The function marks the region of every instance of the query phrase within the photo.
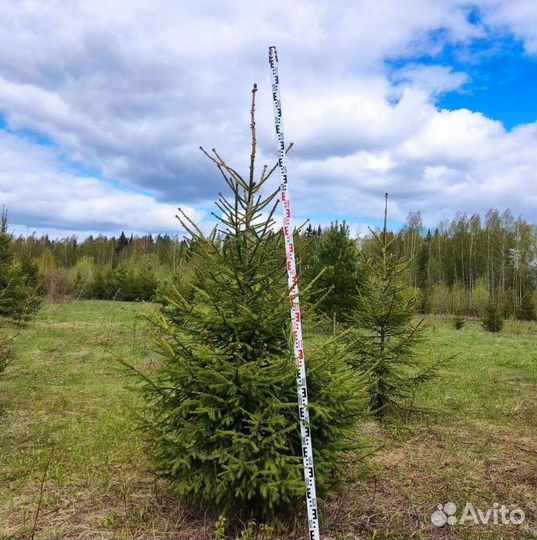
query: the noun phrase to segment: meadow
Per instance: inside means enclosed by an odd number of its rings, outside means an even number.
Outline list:
[[[148,375],[160,365],[152,349],[150,330],[145,318],[155,307],[151,304],[87,300],[56,304],[48,303],[16,338],[16,358],[0,381],[0,538],[210,538],[222,532],[214,525],[218,515],[195,513],[170,493],[165,482],[156,477],[144,452],[142,435],[136,429],[137,394],[129,389],[131,380],[116,358],[123,357]],[[413,413],[386,429],[371,421],[361,427],[357,437],[366,438],[377,450],[370,456],[357,458],[346,465],[346,483],[320,503],[322,536],[329,538],[535,538],[535,479],[537,391],[536,322],[507,321],[499,336],[484,331],[477,320],[468,320],[463,330],[455,330],[448,319],[429,317],[426,341],[420,350],[424,357],[455,356],[433,381],[427,382],[416,396]],[[463,525],[435,527],[429,519],[438,504],[452,501],[461,509],[467,502],[486,510],[496,503],[524,510],[526,519],[523,525]],[[260,529],[250,524],[243,536],[298,538],[306,536],[303,513],[284,520],[279,530]]]

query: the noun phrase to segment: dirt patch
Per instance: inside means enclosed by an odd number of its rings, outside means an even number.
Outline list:
[[[328,536],[342,538],[506,538],[535,538],[535,459],[537,455],[537,445],[533,439],[518,435],[507,428],[483,424],[472,424],[449,429],[439,428],[424,428],[408,441],[390,450],[381,451],[369,461],[366,479],[346,486],[339,495],[323,505],[321,511],[328,520],[323,532]],[[526,517],[523,525],[466,524],[453,526],[435,527],[429,519],[437,505],[453,501],[461,511],[467,501],[482,509],[492,508],[494,503],[504,504],[509,508],[523,508]]]
[[[160,370],[163,366],[163,364],[161,360],[157,358],[158,359],[151,359],[144,362],[143,362],[139,368],[140,371],[145,374],[148,375],[155,372]]]
[[[35,321],[34,324],[40,326],[56,328],[69,329],[74,329],[93,328],[98,326],[102,326],[102,323],[81,322],[73,321],[58,322],[54,321]],[[117,324],[112,322],[106,324]]]

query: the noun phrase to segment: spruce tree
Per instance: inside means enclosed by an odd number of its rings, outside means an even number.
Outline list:
[[[521,302],[519,306],[516,311],[516,315],[517,319],[530,321],[536,319],[536,313],[532,295],[530,291],[526,291],[522,296]]]
[[[316,281],[310,298],[319,313],[323,314],[331,320],[334,316],[337,321],[345,322],[356,306],[356,298],[361,277],[361,272],[359,254],[355,241],[349,236],[349,229],[345,223],[341,224],[332,224],[318,239],[314,239],[314,245],[304,265],[303,275],[306,282]]]
[[[181,209],[177,217],[189,234],[195,260],[188,295],[184,296],[177,288],[169,287],[160,293],[163,308],[155,321],[155,333],[163,367],[150,378],[143,378],[142,391],[145,398],[144,421],[148,446],[158,472],[169,480],[173,489],[191,504],[197,503],[229,513],[236,511],[246,517],[269,518],[277,511],[292,508],[305,494],[303,478],[296,390],[296,370],[293,357],[283,236],[274,226],[277,191],[267,194],[261,192],[276,167],[264,167],[256,180],[255,85],[252,91],[251,126],[251,151],[247,176],[242,176],[213,149],[212,154],[202,150],[220,172],[230,191],[230,197],[220,194],[216,203],[219,226],[206,236]],[[311,421],[318,489],[321,494],[335,478],[342,456],[356,443],[354,430],[357,417],[366,407],[365,377],[349,370],[339,347],[332,341],[306,347]]]
[[[38,278],[36,266],[27,256],[23,256],[21,263],[15,261],[14,245],[12,236],[8,230],[7,212],[3,208],[0,220],[0,376],[4,372],[13,355],[12,342],[15,337],[11,331],[12,327],[9,322],[20,322],[25,320],[39,307],[40,303],[36,293]]]
[[[423,318],[416,321],[415,317],[420,300],[414,289],[408,288],[408,263],[394,246],[396,237],[387,233],[387,193],[385,203],[384,227],[380,234],[370,229],[373,238],[368,257],[364,255],[363,263],[365,275],[358,296],[358,305],[353,315],[352,321],[355,328],[354,332],[349,334],[350,346],[353,352],[350,362],[353,367],[361,372],[371,373],[372,381],[370,395],[371,408],[378,419],[384,419],[388,412],[398,413],[405,409],[409,401],[414,395],[417,385],[432,376],[435,370],[434,364],[422,369],[415,348],[423,339]]]
[[[483,328],[492,333],[497,333],[501,331],[503,327],[504,322],[499,305],[498,300],[493,299],[488,302],[482,321]]]
[[[118,238],[115,250],[118,255],[125,247],[129,245],[129,242],[123,230]]]
[[[16,262],[12,235],[9,233],[8,226],[7,212],[3,209],[0,221],[0,316],[9,318],[18,321],[24,321],[34,312],[38,309],[41,303],[37,293],[37,268],[25,256],[21,262]]]

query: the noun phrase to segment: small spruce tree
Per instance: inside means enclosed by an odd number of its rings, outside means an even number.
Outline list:
[[[252,142],[248,176],[242,176],[214,150],[210,154],[201,149],[221,173],[231,192],[231,198],[221,194],[216,203],[221,230],[214,229],[207,237],[182,210],[177,217],[189,233],[195,259],[187,296],[171,285],[159,294],[164,307],[155,321],[158,349],[164,366],[150,378],[143,378],[142,390],[145,398],[144,421],[149,450],[159,473],[168,478],[174,490],[192,503],[215,507],[224,512],[237,512],[249,518],[270,518],[278,510],[288,509],[305,495],[302,473],[301,444],[297,413],[296,376],[290,332],[289,307],[283,237],[274,227],[277,191],[264,195],[260,192],[276,168],[263,167],[259,179],[255,177],[256,137],[254,114],[256,86],[252,91],[251,126]],[[320,494],[334,480],[342,455],[356,443],[354,427],[358,416],[367,407],[366,378],[349,370],[339,347],[333,341],[307,348],[308,385],[317,482]]]
[[[13,238],[8,229],[7,211],[3,210],[0,220],[0,316],[9,318],[20,322],[25,320],[40,307],[41,301],[37,294],[37,267],[24,256],[21,262],[15,261],[15,256]]]
[[[461,330],[465,325],[465,321],[466,323],[464,316],[460,313],[456,313],[453,318],[453,327],[457,330]]]
[[[504,322],[498,302],[492,299],[487,305],[483,318],[482,322],[482,326],[488,331],[493,333],[497,333],[501,331],[503,327]]]
[[[303,276],[306,283],[316,280],[310,298],[319,313],[323,314],[331,320],[334,316],[337,321],[345,322],[356,306],[356,298],[361,277],[360,257],[355,241],[350,237],[348,225],[335,222],[319,237],[311,239],[314,244],[309,256],[303,265]]]
[[[517,319],[530,321],[535,320],[536,316],[535,306],[533,300],[532,294],[528,291],[523,294],[520,305],[516,311],[516,315]]]
[[[25,255],[20,262],[15,262],[13,238],[8,229],[7,212],[3,208],[0,220],[0,375],[2,375],[13,356],[12,342],[15,337],[12,331],[12,322],[20,323],[26,320],[40,306],[40,301],[35,291],[38,285],[38,273],[35,264]]]
[[[127,246],[129,245],[129,242],[124,232],[123,230],[118,238],[115,249],[115,252],[118,254]]]
[[[433,376],[439,364],[433,364],[422,368],[417,356],[416,347],[423,339],[423,318],[417,321],[415,319],[420,300],[415,291],[408,286],[408,263],[394,247],[395,236],[389,237],[387,230],[387,193],[385,203],[384,225],[381,234],[370,229],[373,239],[368,256],[364,256],[363,262],[365,273],[358,297],[358,305],[353,315],[354,332],[349,334],[350,346],[353,352],[350,362],[355,369],[371,374],[372,380],[370,395],[371,408],[378,419],[385,419],[388,412],[398,413],[404,410],[414,396],[417,385]]]

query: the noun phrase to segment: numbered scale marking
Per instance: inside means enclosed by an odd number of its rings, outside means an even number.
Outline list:
[[[319,540],[320,536],[319,529],[314,468],[308,404],[305,364],[299,296],[296,271],[294,242],[291,224],[291,207],[289,198],[284,136],[278,74],[278,60],[276,48],[273,46],[269,48],[269,60],[271,71],[273,103],[278,150],[278,163],[281,181],[280,188],[280,197],[283,208],[283,228],[285,243],[288,279],[288,283],[290,294],[292,329],[294,341],[294,353],[297,370],[297,385],[300,431],[301,432],[304,475],[306,490],[306,498],[310,540]]]

